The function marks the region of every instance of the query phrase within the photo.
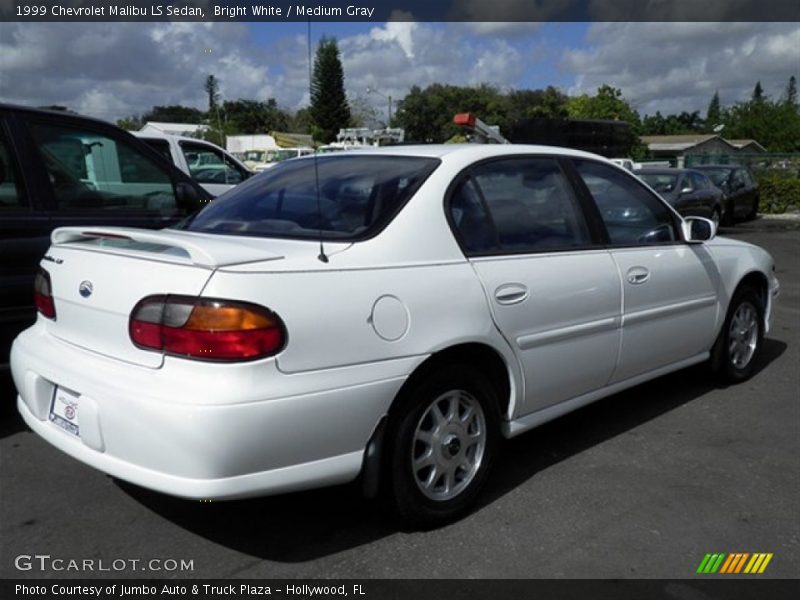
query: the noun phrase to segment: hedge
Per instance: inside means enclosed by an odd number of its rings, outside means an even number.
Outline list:
[[[760,197],[759,212],[766,214],[778,214],[795,211],[800,211],[800,177],[788,177],[784,174],[774,173],[761,173],[756,176],[760,189]]]

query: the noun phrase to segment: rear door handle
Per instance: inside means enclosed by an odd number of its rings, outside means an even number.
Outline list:
[[[637,285],[644,283],[649,280],[650,276],[650,271],[643,267],[633,267],[627,271],[627,281],[631,284]]]
[[[495,291],[495,297],[497,302],[502,305],[509,305],[519,303],[525,300],[529,294],[529,290],[525,285],[517,283],[510,283],[499,286]]]

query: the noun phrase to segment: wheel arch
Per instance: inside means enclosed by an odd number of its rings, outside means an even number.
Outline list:
[[[500,404],[497,408],[501,423],[508,415],[513,406],[513,395],[522,383],[514,380],[515,375],[500,351],[485,343],[479,342],[466,342],[447,347],[433,353],[414,369],[396,394],[387,412],[378,423],[366,447],[361,473],[362,491],[366,498],[376,498],[381,486],[381,474],[385,466],[386,454],[384,450],[384,439],[390,421],[401,413],[406,394],[432,373],[446,365],[465,364],[479,370],[486,375],[488,382],[495,388]]]
[[[768,309],[769,293],[769,282],[767,277],[764,273],[754,270],[747,273],[740,279],[731,296],[731,300],[738,291],[745,287],[749,287],[755,290],[761,302],[765,317]],[[731,306],[729,301],[728,309]]]
[[[512,393],[515,388],[512,372],[502,354],[490,345],[478,342],[472,343],[462,343],[442,349],[432,354],[414,369],[396,395],[388,411],[390,416],[400,409],[404,395],[433,372],[446,365],[459,364],[465,364],[474,368],[484,374],[497,393],[500,404],[497,408],[501,419],[507,416],[512,403]]]

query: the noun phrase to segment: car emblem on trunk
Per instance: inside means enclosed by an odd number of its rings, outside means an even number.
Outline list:
[[[92,294],[93,290],[93,285],[89,280],[85,280],[80,283],[79,288],[79,292],[82,297],[87,298]]]

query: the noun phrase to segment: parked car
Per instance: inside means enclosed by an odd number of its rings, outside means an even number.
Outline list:
[[[284,160],[310,155],[314,153],[314,149],[309,147],[296,147],[292,148],[275,148],[256,150],[251,150],[245,153],[245,164],[255,172],[259,172],[273,167]]]
[[[646,183],[683,216],[698,216],[709,218],[718,227],[723,218],[723,193],[702,173],[689,169],[662,168],[658,169],[646,168],[634,171],[636,175]]]
[[[164,163],[154,151],[119,128],[104,122],[65,112],[39,110],[0,103],[0,371],[7,371],[12,338],[36,319],[31,289],[39,262],[49,246],[51,231],[56,227],[72,225],[121,225],[133,227],[161,228],[174,223],[200,208],[209,198],[208,194],[182,173]]]
[[[757,182],[745,165],[701,165],[693,168],[708,176],[714,184],[724,192],[724,213],[726,217],[726,222],[732,224],[736,219],[751,220],[756,217],[759,205],[759,191]]]
[[[456,517],[469,507],[484,485],[501,437],[512,437],[584,405],[647,380],[707,360],[723,380],[736,383],[752,375],[779,289],[771,256],[759,247],[714,236],[714,224],[700,217],[683,218],[632,174],[595,155],[555,147],[502,145],[433,145],[380,148],[289,160],[244,183],[181,224],[158,232],[129,228],[59,228],[36,279],[38,322],[15,340],[11,359],[21,415],[35,432],[72,457],[119,478],[169,494],[191,498],[231,499],[343,483],[361,476],[366,495],[384,494],[408,522],[429,526]]]
[[[146,131],[148,132],[133,132],[133,134],[156,150],[166,159],[192,178],[215,197],[223,193],[255,174],[240,161],[225,150],[210,142],[194,138]]]

